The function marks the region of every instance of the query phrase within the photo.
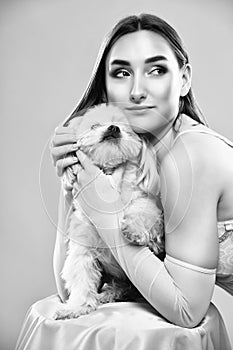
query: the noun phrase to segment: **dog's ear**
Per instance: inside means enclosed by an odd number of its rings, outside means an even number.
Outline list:
[[[71,191],[73,188],[73,183],[75,182],[76,178],[75,169],[75,165],[74,165],[66,168],[62,176],[62,186],[65,191]]]
[[[140,161],[139,166],[140,164],[139,172],[140,172],[138,181],[138,185],[142,188],[143,191],[151,194],[155,196],[158,195],[160,187],[160,181],[157,168],[157,161],[156,157],[153,153],[151,148],[146,142],[143,138],[142,140],[142,148],[140,157]]]
[[[62,177],[62,187],[64,191],[72,191],[75,183],[76,183],[77,179],[77,175],[78,173],[82,168],[80,164],[78,163],[75,164],[66,168]]]

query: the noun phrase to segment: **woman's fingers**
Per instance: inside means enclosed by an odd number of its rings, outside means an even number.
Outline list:
[[[77,140],[77,138],[75,134],[72,134],[69,133],[65,134],[57,134],[53,137],[52,142],[52,147],[53,147],[69,144],[75,143]]]
[[[67,156],[71,153],[77,151],[78,147],[76,143],[75,144],[71,144],[55,147],[51,148],[51,154],[53,162],[54,167],[55,166],[58,160],[62,159]]]
[[[93,164],[92,160],[80,150],[78,150],[77,149],[76,154],[78,158],[80,163],[84,170],[91,174],[91,173],[96,174],[97,170],[99,173],[100,169],[97,166]]]
[[[72,127],[68,127],[58,126],[55,130],[54,136],[52,137],[50,145],[50,151],[53,164],[56,168],[57,175],[62,176],[65,168],[78,162],[77,156],[76,158],[74,152],[78,150],[76,130]]]
[[[66,167],[73,165],[78,162],[78,161],[77,157],[73,156],[69,156],[62,159],[57,160],[56,165],[56,170],[57,174],[59,177],[62,176]]]
[[[56,135],[71,134],[75,134],[75,129],[71,127],[67,127],[59,126],[55,128],[55,133]]]
[[[79,148],[77,148],[75,131],[73,128],[65,127],[61,127],[61,126],[56,128],[55,133],[51,140],[50,147],[51,156],[53,161],[53,164],[55,167],[57,160],[64,158],[68,153],[70,153],[75,151]]]

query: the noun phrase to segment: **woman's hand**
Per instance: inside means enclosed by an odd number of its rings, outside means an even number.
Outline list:
[[[55,133],[52,138],[50,147],[53,164],[56,168],[56,172],[59,177],[62,176],[65,168],[74,164],[78,161],[75,155],[75,151],[79,148],[77,147],[75,129],[71,127],[64,127],[60,126],[55,129]]]
[[[120,178],[123,172],[122,168],[115,170],[114,175],[106,175],[96,166],[93,163],[82,151],[78,150],[76,153],[83,169],[77,174],[77,184],[73,193],[75,198],[87,216],[97,228],[106,228],[109,224],[114,225],[117,221],[117,217],[122,211],[123,205],[121,201],[120,194],[115,185],[114,178]]]

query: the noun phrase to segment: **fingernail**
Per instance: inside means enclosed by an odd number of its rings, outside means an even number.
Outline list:
[[[79,147],[77,143],[73,143],[72,148],[74,149],[78,149],[78,147]]]
[[[77,154],[78,159],[82,161],[82,160],[85,156],[85,155],[80,149],[76,151],[76,156]]]

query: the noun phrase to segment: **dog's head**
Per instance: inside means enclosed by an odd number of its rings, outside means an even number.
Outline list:
[[[128,162],[135,164],[138,171],[138,181],[142,186],[147,187],[146,191],[152,192],[153,186],[153,192],[157,191],[158,184],[159,178],[157,174],[156,160],[146,142],[133,131],[128,122],[126,117],[120,109],[114,106],[108,105],[102,105],[90,109],[83,117],[74,118],[71,122],[71,126],[76,129],[77,141],[80,150],[90,157],[94,163],[107,174],[111,174],[116,168]],[[77,174],[78,169],[78,165],[66,170],[65,176],[71,178],[73,174]]]
[[[77,142],[81,150],[91,158],[94,163],[106,173],[111,174],[115,168],[129,161],[137,163],[142,147],[142,141],[138,135],[132,131],[132,130],[127,124],[116,122],[100,123],[98,122],[91,125],[91,128],[84,133],[81,137],[79,137]]]

